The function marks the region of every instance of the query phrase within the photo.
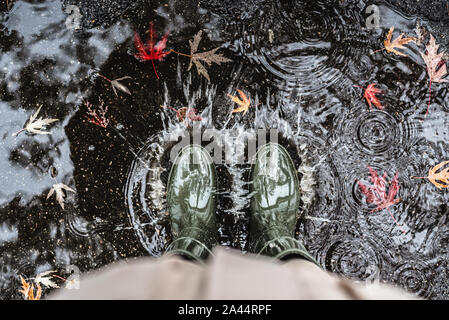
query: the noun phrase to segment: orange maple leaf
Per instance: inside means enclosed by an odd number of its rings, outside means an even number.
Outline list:
[[[227,94],[228,96],[232,101],[240,106],[232,111],[232,113],[243,112],[244,115],[248,110],[251,104],[251,100],[250,98],[246,96],[244,92],[238,89],[237,88],[238,95],[239,93],[240,98],[236,96],[233,96],[229,94]]]
[[[397,38],[392,41],[391,42],[393,32],[394,30],[394,26],[392,26],[389,31],[386,37],[386,40],[384,40],[384,44],[385,48],[376,51],[373,53],[380,51],[385,50],[388,52],[393,53],[400,56],[407,56],[407,55],[401,52],[396,50],[397,49],[405,49],[404,45],[410,42],[414,42],[418,39],[414,37],[410,37],[404,38],[403,39],[404,33],[401,33]]]
[[[441,189],[445,188],[449,188],[449,167],[446,168],[440,171],[439,170],[444,166],[449,163],[449,161],[443,161],[429,170],[428,175],[427,177],[412,177],[410,178],[419,179],[427,179],[438,188],[441,190]]]

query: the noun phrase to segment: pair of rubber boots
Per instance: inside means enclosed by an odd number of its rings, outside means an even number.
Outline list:
[[[268,143],[261,147],[256,154],[251,173],[251,210],[249,244],[249,252],[281,259],[287,259],[293,257],[301,258],[316,263],[314,259],[294,236],[298,215],[300,196],[298,179],[294,165],[287,151],[278,144]],[[174,162],[169,177],[167,191],[167,204],[172,226],[173,241],[167,249],[167,253],[181,255],[188,259],[203,262],[212,252],[213,247],[217,245],[216,204],[216,176],[215,167],[211,158],[205,149],[198,145],[189,145],[180,152]]]

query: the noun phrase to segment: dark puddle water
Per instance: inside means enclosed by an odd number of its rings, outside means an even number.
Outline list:
[[[279,130],[281,143],[288,148],[297,165],[303,191],[302,218],[298,223],[298,235],[324,268],[358,281],[380,281],[395,284],[425,298],[444,299],[448,297],[449,222],[446,191],[441,191],[425,180],[414,180],[409,177],[425,175],[430,167],[448,158],[449,91],[444,84],[433,86],[430,112],[423,122],[427,102],[428,76],[417,45],[408,45],[409,60],[381,52],[372,56],[371,51],[381,47],[386,32],[392,24],[401,32],[413,33],[417,20],[443,43],[439,30],[433,30],[425,19],[403,15],[384,5],[379,5],[381,16],[379,29],[366,30],[364,1],[258,1],[240,6],[193,4],[182,0],[152,5],[137,3],[107,26],[91,28],[85,26],[76,32],[65,27],[67,16],[60,0],[46,1],[12,1],[8,13],[4,9],[0,21],[0,147],[0,296],[4,299],[19,299],[19,275],[30,277],[49,269],[66,278],[73,271],[85,272],[121,259],[143,256],[160,256],[171,239],[165,208],[165,189],[174,137],[185,130],[185,125],[177,121],[175,113],[159,106],[192,107],[198,109],[202,117],[199,130],[210,129],[222,135],[225,144],[242,145],[250,131],[262,128]],[[219,237],[222,244],[246,251],[249,213],[248,165],[239,164],[232,154],[227,163],[217,165],[219,180]],[[168,49],[189,53],[188,41],[200,30],[204,30],[200,50],[216,48],[234,62],[208,67],[210,83],[193,70],[187,72],[188,58],[171,54],[156,66],[160,79],[156,77],[151,62],[140,62],[134,58],[133,32],[137,30],[144,39],[149,21],[153,21],[159,36],[169,31]],[[385,210],[373,214],[356,184],[356,178],[368,182],[368,165],[392,179],[396,170],[399,174],[401,202],[389,209],[406,231],[400,230]],[[41,116],[61,119],[51,129],[52,135],[13,135],[42,104]],[[226,93],[235,94],[235,88],[243,89],[258,106],[245,115],[229,116],[232,108]],[[376,82],[386,92],[380,98],[386,110],[369,110],[357,86]],[[103,100],[108,109],[109,127],[103,128],[87,122],[82,98],[96,106]],[[64,211],[47,193],[56,181],[70,185],[77,193],[68,193]],[[123,82],[133,94],[115,96],[110,85],[98,73],[111,79],[132,76]]]

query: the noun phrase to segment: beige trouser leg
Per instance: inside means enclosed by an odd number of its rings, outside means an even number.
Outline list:
[[[408,299],[412,297],[399,290],[384,286],[361,286],[334,276],[330,275],[308,261],[295,259],[284,263],[280,262],[275,262],[271,259],[249,255],[244,256],[237,251],[218,248],[214,250],[214,256],[203,266],[175,257],[168,256],[158,259],[146,258],[130,263],[120,263],[114,266],[108,266],[103,270],[95,272],[82,279],[79,290],[68,290],[62,289],[53,293],[49,298],[54,299],[269,299]]]

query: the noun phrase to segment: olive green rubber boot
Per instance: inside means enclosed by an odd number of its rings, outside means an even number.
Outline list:
[[[251,175],[251,192],[252,196],[251,203],[251,212],[249,246],[251,252],[279,259],[294,257],[304,258],[318,265],[316,261],[307,251],[301,242],[294,238],[300,202],[299,182],[293,162],[285,148],[277,144],[269,143],[259,148],[254,160]]]
[[[169,176],[167,190],[167,207],[171,222],[173,241],[167,248],[167,254],[181,255],[191,260],[202,262],[210,255],[212,249],[217,243],[217,230],[215,214],[216,204],[216,178],[215,167],[209,154],[200,145],[189,145],[181,150],[174,162]]]

